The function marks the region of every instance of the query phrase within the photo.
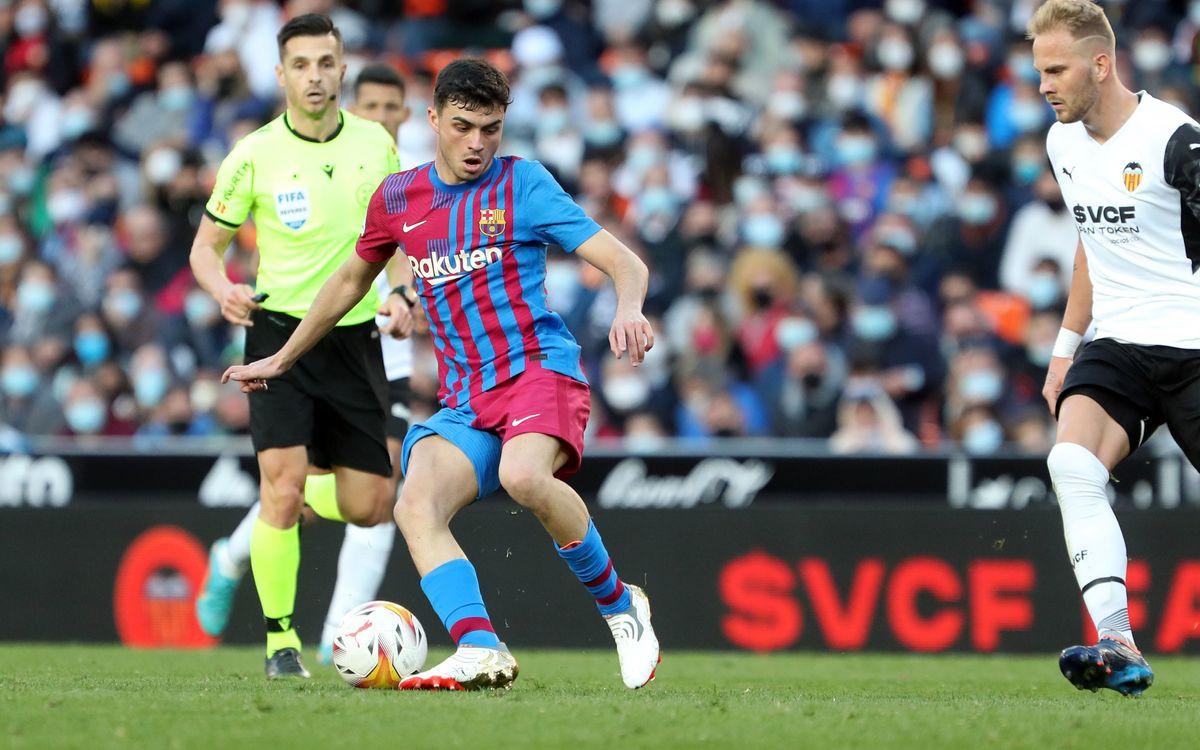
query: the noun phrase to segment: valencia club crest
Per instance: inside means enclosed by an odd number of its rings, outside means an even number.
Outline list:
[[[1141,165],[1136,162],[1131,162],[1124,166],[1123,175],[1124,185],[1129,192],[1134,192],[1139,185],[1142,178],[1143,171]]]

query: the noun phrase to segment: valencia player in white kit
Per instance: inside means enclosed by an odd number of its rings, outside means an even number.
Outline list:
[[[1057,439],[1046,461],[1060,504],[1069,559],[1100,640],[1093,646],[1073,646],[1062,651],[1060,666],[1064,676],[1080,689],[1110,688],[1126,695],[1138,695],[1153,683],[1153,673],[1136,646],[1129,619],[1125,581],[1127,556],[1125,540],[1105,494],[1111,471],[1164,423],[1194,466],[1200,467],[1200,226],[1200,126],[1184,112],[1143,92],[1133,92],[1122,84],[1116,71],[1114,33],[1100,6],[1090,0],[1050,0],[1037,9],[1028,27],[1043,94],[1057,116],[1047,138],[1048,156],[1079,231],[1074,274],[1063,322],[1042,393],[1058,420]],[[1095,323],[1095,338],[1080,350],[1083,333]]]

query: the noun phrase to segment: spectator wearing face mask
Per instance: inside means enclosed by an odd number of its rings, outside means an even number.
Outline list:
[[[44,338],[68,339],[72,330],[75,318],[80,311],[71,296],[64,295],[52,266],[38,260],[29,260],[22,268],[11,312],[13,320],[6,337],[8,342],[31,346]]]
[[[57,434],[64,422],[62,411],[54,397],[48,379],[38,369],[28,349],[18,344],[9,344],[0,356],[0,422],[26,435],[42,435]]]
[[[829,437],[836,429],[838,402],[846,379],[847,369],[844,357],[838,348],[821,340],[817,326],[807,317],[795,316],[783,319],[776,328],[776,335],[782,354],[762,370],[755,379],[755,387],[763,404],[771,416],[771,431],[774,436],[821,438]]]
[[[730,268],[730,286],[741,307],[741,316],[736,325],[735,336],[740,349],[744,356],[748,370],[752,376],[780,354],[775,328],[788,314],[799,287],[799,275],[790,258],[780,251],[757,248],[747,248],[738,254]]]
[[[916,52],[915,35],[900,23],[885,23],[880,31],[877,43],[871,48],[879,70],[867,81],[866,109],[886,125],[894,145],[903,152],[910,152],[923,147],[930,139],[932,133],[933,87],[928,77],[918,73],[918,56]]]
[[[848,454],[867,453],[900,455],[914,453],[919,447],[918,441],[911,432],[904,428],[897,406],[876,383],[871,381],[852,381],[846,388],[839,405],[837,427],[829,441],[829,449],[836,454]]]
[[[881,158],[881,146],[869,120],[860,113],[851,113],[843,119],[841,131],[834,141],[835,167],[830,177],[829,190],[836,203],[839,213],[849,226],[853,237],[857,238],[870,228],[876,216],[884,209],[891,182],[897,176],[893,161]]]
[[[64,434],[85,439],[103,436],[130,436],[136,431],[136,424],[128,420],[119,418],[112,414],[108,402],[102,392],[92,380],[85,376],[75,379],[68,388],[63,403],[63,410],[65,421]]]
[[[995,454],[1004,449],[1008,439],[1003,423],[993,408],[984,404],[974,404],[965,409],[950,432],[957,440],[958,448],[973,456],[986,456]]]
[[[104,296],[101,303],[100,311],[105,324],[112,333],[114,345],[121,356],[127,356],[140,346],[156,339],[162,331],[159,315],[148,302],[142,290],[140,278],[135,270],[123,266],[109,275]]]
[[[132,153],[140,153],[153,143],[168,140],[190,145],[189,141],[193,128],[193,105],[197,96],[187,63],[180,61],[172,61],[164,64],[157,73],[157,89],[139,95],[125,114],[117,120],[113,132],[114,141],[122,148]]]
[[[193,411],[188,387],[178,384],[169,388],[158,405],[151,409],[147,418],[139,427],[136,434],[137,438],[155,438],[167,436],[183,436],[198,437],[213,434],[216,427],[215,420],[211,414],[197,414]]]
[[[942,258],[947,267],[965,271],[981,289],[999,289],[999,269],[1008,215],[1003,201],[991,184],[980,177],[972,177],[955,202],[955,214],[934,224],[927,236],[928,250],[936,257]]]
[[[858,301],[852,308],[849,319],[849,333],[846,346],[852,360],[875,370],[877,383],[885,393],[899,408],[905,428],[914,434],[920,431],[923,411],[936,406],[945,372],[945,364],[938,349],[936,336],[908,331],[901,325],[891,304],[887,286],[877,283],[860,284]]]
[[[999,273],[1001,288],[1017,294],[1029,294],[1032,290],[1031,284],[1036,263],[1043,258],[1052,260],[1060,271],[1059,284],[1064,288],[1069,288],[1078,238],[1075,220],[1065,204],[1056,179],[1046,171],[1038,176],[1033,186],[1035,199],[1018,209],[1015,214],[1002,251]]]

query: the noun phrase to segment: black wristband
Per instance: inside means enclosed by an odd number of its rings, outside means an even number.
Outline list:
[[[417,303],[415,299],[415,292],[414,294],[414,298],[410,298],[409,295],[410,288],[404,283],[393,288],[389,294],[398,294],[411,310]]]

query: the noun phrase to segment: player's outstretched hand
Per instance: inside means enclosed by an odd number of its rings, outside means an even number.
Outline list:
[[[268,390],[268,380],[277,377],[286,371],[272,356],[243,365],[229,367],[222,375],[221,382],[226,383],[232,380],[239,383],[243,393]]]
[[[625,311],[618,309],[609,333],[610,347],[617,359],[621,359],[624,353],[629,353],[631,363],[635,366],[644,361],[645,353],[653,347],[654,335],[650,323],[640,311]]]
[[[255,290],[247,284],[232,284],[221,296],[219,300],[223,317],[229,322],[238,325],[249,327],[253,326],[250,316],[251,311],[261,309],[255,298]]]
[[[1074,360],[1062,357],[1052,357],[1048,369],[1042,392],[1043,396],[1052,415],[1055,413],[1058,398],[1063,386],[1066,373]]]
[[[414,318],[413,309],[396,294],[390,294],[381,304],[377,313],[387,317],[389,321],[379,328],[382,333],[397,339],[403,339],[408,337],[412,334],[414,326]]]

